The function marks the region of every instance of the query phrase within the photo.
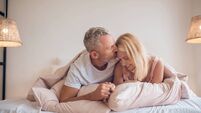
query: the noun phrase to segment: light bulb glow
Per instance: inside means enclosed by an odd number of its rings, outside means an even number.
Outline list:
[[[7,32],[8,34],[8,30],[9,29],[5,28],[1,31],[6,34]]]

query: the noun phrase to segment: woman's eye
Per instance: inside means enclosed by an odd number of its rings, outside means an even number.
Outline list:
[[[128,57],[125,57],[122,59],[127,60],[128,60]]]

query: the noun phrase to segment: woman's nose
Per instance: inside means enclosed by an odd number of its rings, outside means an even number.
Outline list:
[[[122,66],[126,66],[126,62],[124,60],[120,59],[120,62]]]

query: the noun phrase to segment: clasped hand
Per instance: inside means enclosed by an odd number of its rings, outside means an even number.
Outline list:
[[[102,100],[107,100],[112,92],[115,90],[115,85],[113,83],[109,82],[104,82],[106,83],[101,83],[93,93],[92,91],[92,97],[93,99],[91,100],[97,100],[95,101]]]

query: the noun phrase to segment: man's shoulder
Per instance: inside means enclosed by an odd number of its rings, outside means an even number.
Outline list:
[[[86,63],[90,61],[88,61],[89,59],[89,53],[87,51],[83,51],[81,55],[73,62],[75,63],[70,64],[76,66],[76,67],[80,67],[81,65],[81,67],[85,65],[86,65]]]

